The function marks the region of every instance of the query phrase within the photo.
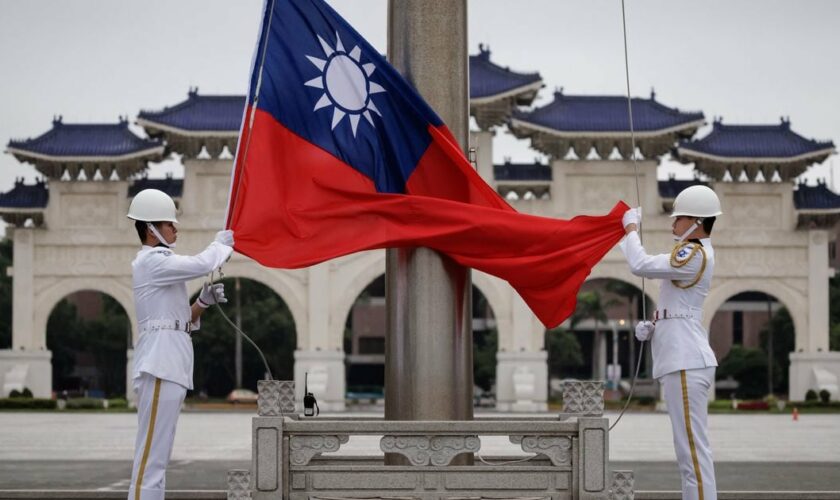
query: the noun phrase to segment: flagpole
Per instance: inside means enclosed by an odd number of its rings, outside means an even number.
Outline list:
[[[388,314],[388,331],[386,339],[385,396],[385,419],[390,420],[472,420],[473,374],[471,316],[471,273],[447,257],[427,248],[388,249],[386,269],[386,291]],[[448,126],[465,151],[468,146],[468,107],[467,0],[426,1],[422,0],[390,0],[388,14],[388,59],[414,86]],[[453,465],[472,464],[472,456],[462,456],[453,461]],[[387,455],[386,463],[401,464],[403,457]]]

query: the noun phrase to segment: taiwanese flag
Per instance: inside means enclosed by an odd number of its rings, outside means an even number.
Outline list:
[[[624,235],[620,220],[627,206],[619,202],[608,216],[575,218],[567,221],[520,214],[510,207],[473,169],[446,126],[406,80],[334,10],[321,0],[275,0],[267,2],[254,61],[247,104],[235,162],[226,225],[235,231],[236,250],[271,268],[300,268],[362,250],[392,247],[429,247],[446,254],[464,266],[478,269],[508,281],[547,327],[554,327],[573,312],[579,287],[595,265]]]

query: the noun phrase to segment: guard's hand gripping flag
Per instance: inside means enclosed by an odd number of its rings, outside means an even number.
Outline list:
[[[621,217],[628,206],[620,202],[607,216],[596,217],[580,216],[568,221],[518,214],[474,171],[446,126],[410,85],[386,60],[322,0],[267,0],[253,66],[249,92],[232,179],[226,227],[235,230],[236,250],[269,267],[299,268],[358,251],[377,248],[425,246],[443,252],[462,265],[475,268],[508,281],[547,327],[558,325],[574,311],[578,289],[593,267],[622,237]]]

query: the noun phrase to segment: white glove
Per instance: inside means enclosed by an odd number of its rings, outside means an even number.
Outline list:
[[[626,227],[631,224],[636,224],[637,226],[640,224],[642,215],[641,211],[641,207],[628,209],[623,216],[622,221],[623,227],[627,228]]]
[[[224,285],[221,283],[217,283],[213,284],[205,283],[202,288],[197,302],[200,307],[207,309],[210,305],[224,303],[228,302],[224,292]]]
[[[234,234],[232,230],[225,230],[216,232],[215,241],[220,243],[225,246],[234,247]]]
[[[635,330],[635,335],[636,339],[643,342],[649,340],[654,331],[655,326],[653,322],[647,321],[641,321],[636,325]]]

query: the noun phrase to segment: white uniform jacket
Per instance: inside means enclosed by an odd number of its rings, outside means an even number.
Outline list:
[[[132,378],[136,380],[143,372],[181,385],[188,389],[193,389],[193,352],[192,341],[187,330],[197,330],[200,324],[190,324],[191,308],[186,282],[208,274],[223,264],[232,252],[232,248],[214,241],[205,250],[194,256],[183,256],[175,254],[168,248],[143,246],[132,263],[135,305],[139,328],[139,337],[135,346]]]
[[[651,340],[653,363],[653,378],[658,378],[675,371],[718,366],[716,358],[709,344],[708,335],[702,324],[703,302],[709,291],[714,267],[714,250],[708,237],[699,241],[706,256],[705,268],[703,268],[703,253],[698,250],[691,257],[691,251],[698,243],[690,243],[671,258],[671,254],[648,255],[642,246],[637,231],[632,231],[624,238],[620,246],[634,275],[649,278],[662,280],[657,310],[654,314],[655,330]],[[702,273],[695,285],[689,286],[696,278]]]

